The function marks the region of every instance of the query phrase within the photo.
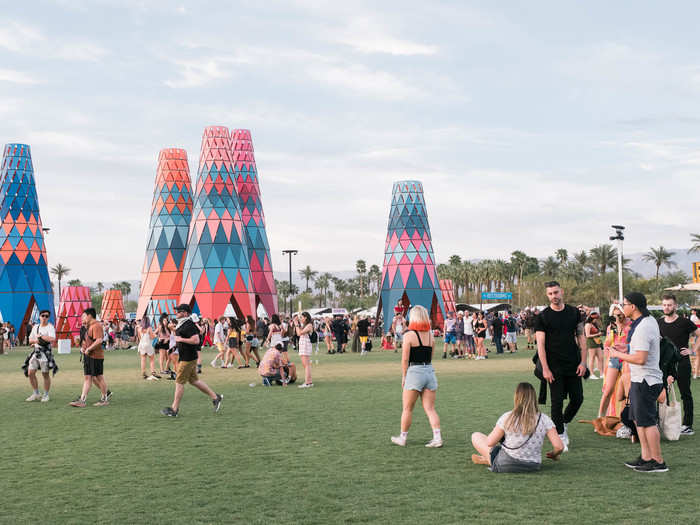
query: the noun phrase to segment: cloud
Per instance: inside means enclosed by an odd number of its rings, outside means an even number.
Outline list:
[[[353,93],[391,100],[403,100],[427,96],[421,89],[391,73],[379,70],[373,70],[361,64],[333,65],[326,65],[316,64],[308,67],[307,72],[312,78],[329,86],[349,91]]]
[[[0,81],[10,82],[12,83],[28,85],[34,84],[38,84],[40,82],[38,80],[26,73],[19,71],[7,69],[0,69]]]
[[[357,51],[364,53],[380,53],[401,56],[432,55],[437,53],[437,46],[423,44],[391,36],[388,31],[370,17],[358,17],[350,20],[346,27],[332,33],[331,40],[351,47]]]
[[[70,61],[97,61],[106,55],[107,51],[102,47],[92,42],[80,39],[68,39],[61,42],[44,34],[40,29],[11,20],[6,26],[0,28],[0,47],[21,55],[45,59],[54,59]]]

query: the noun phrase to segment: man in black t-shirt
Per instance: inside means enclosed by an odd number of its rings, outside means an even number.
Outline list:
[[[491,325],[491,329],[493,332],[493,341],[496,347],[497,354],[502,354],[503,352],[502,342],[503,332],[503,322],[500,316],[497,312],[494,317]]]
[[[179,405],[183,395],[185,384],[190,383],[211,398],[215,412],[219,412],[222,402],[223,396],[214,392],[207,384],[198,378],[197,371],[197,361],[200,342],[200,331],[190,316],[191,310],[188,304],[180,304],[176,309],[177,325],[175,331],[175,340],[179,356],[174,398],[172,405],[161,410],[162,415],[173,417],[178,417]]]
[[[681,359],[678,366],[678,375],[677,380],[683,403],[683,420],[681,430],[681,435],[693,435],[693,401],[691,389],[691,369],[690,356],[692,352],[688,347],[690,334],[696,335],[694,352],[700,351],[700,329],[686,317],[681,317],[676,313],[677,305],[676,297],[671,294],[667,294],[662,297],[663,318],[658,320],[660,334],[673,342],[681,353]]]
[[[572,421],[583,402],[583,389],[581,379],[586,371],[586,356],[587,352],[582,317],[578,309],[564,303],[562,290],[558,282],[552,281],[545,284],[547,296],[551,304],[536,317],[534,325],[539,360],[542,364],[543,376],[550,386],[551,404],[551,417],[567,451],[569,444],[569,438],[567,430],[568,423]],[[563,403],[568,394],[569,400],[567,407],[563,411]]]
[[[357,323],[358,336],[361,344],[361,355],[366,355],[366,344],[368,340],[369,336],[369,331],[370,321],[363,315]]]

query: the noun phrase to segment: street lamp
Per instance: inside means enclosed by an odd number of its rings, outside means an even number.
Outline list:
[[[282,250],[283,255],[289,255],[289,294],[288,292],[289,298],[289,315],[291,318],[292,310],[292,256],[298,254],[298,250]]]
[[[619,302],[620,306],[623,302],[623,285],[622,254],[623,248],[624,234],[625,226],[619,225],[614,225],[610,226],[615,230],[615,235],[608,238],[612,241],[617,241],[618,269],[618,280]]]

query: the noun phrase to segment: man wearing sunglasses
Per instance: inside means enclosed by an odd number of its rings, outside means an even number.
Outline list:
[[[50,313],[47,309],[40,312],[40,323],[34,326],[29,338],[29,342],[34,348],[22,367],[33,389],[33,394],[26,399],[27,402],[37,401],[46,402],[50,401],[49,394],[51,383],[49,371],[53,370],[54,375],[59,370],[52,355],[51,346],[54,341],[56,336],[54,327],[49,321]],[[43,378],[44,391],[43,396],[40,392],[36,375],[37,370],[41,370]]]

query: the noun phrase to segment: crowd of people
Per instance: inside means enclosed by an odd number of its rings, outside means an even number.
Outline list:
[[[635,291],[626,295],[623,302],[610,305],[607,327],[603,325],[600,313],[584,306],[566,305],[560,285],[554,281],[545,284],[549,305],[541,311],[526,309],[518,313],[449,312],[442,327],[433,327],[427,310],[421,306],[411,307],[409,317],[399,304],[384,338],[391,338],[395,351],[401,347],[403,403],[400,435],[390,438],[395,445],[406,446],[415,404],[420,398],[434,435],[425,446],[438,449],[444,445],[435,404],[438,382],[432,363],[436,337],[444,335],[443,359],[487,359],[485,341],[490,337],[498,353],[517,352],[517,335],[524,331],[528,348],[535,349],[535,375],[542,379],[539,400],[531,383],[521,383],[516,387],[513,409],[501,415],[490,434],[473,433],[474,463],[488,465],[493,472],[525,472],[539,469],[545,436],[553,446],[547,457],[555,460],[572,447],[568,427],[584,402],[582,379],[604,379],[597,417],[614,416],[621,421],[617,437],[627,437],[641,445],[639,457],[624,464],[640,472],[666,472],[668,468],[662,455],[658,425],[658,404],[667,401],[667,386],[677,382],[682,397],[683,415],[681,435],[694,435],[691,377],[698,377],[691,363],[691,354],[700,355],[700,320],[694,310],[690,317],[679,316],[674,295],[663,295],[663,317],[657,321],[648,311],[645,296]],[[176,382],[173,403],[161,413],[176,418],[186,383],[192,385],[210,398],[216,412],[224,399],[202,380],[201,348],[208,344],[217,348],[211,367],[248,369],[253,361],[264,386],[293,384],[298,380],[296,367],[287,354],[292,347],[299,352],[304,372],[302,388],[312,388],[312,357],[324,342],[328,353],[344,353],[352,338],[354,350],[364,355],[372,349],[370,336],[382,327],[369,318],[341,316],[314,319],[306,312],[287,317],[274,314],[268,319],[221,317],[214,322],[197,317],[186,304],[177,306],[175,319],[164,313],[153,326],[146,316],[138,322],[100,322],[93,307],[83,311],[80,344],[84,378],[81,394],[69,404],[74,407],[84,407],[93,384],[101,394],[95,406],[107,406],[112,396],[104,375],[104,350],[136,344],[143,378],[150,381],[166,377]],[[59,370],[51,349],[57,334],[49,320],[50,312],[44,309],[26,337],[32,348],[22,367],[33,391],[26,401],[50,401],[51,378]],[[540,413],[539,408],[548,387],[551,398],[551,416]],[[677,349],[677,364],[669,356],[669,348]],[[39,389],[38,371],[42,374],[43,392]]]

